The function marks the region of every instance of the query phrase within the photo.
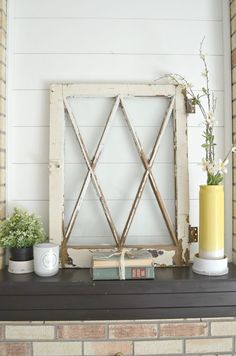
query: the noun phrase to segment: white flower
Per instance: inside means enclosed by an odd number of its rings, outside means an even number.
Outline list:
[[[208,165],[208,169],[207,169],[210,174],[212,175],[216,175],[218,172],[218,168],[215,162],[210,163]]]
[[[236,146],[233,146],[232,149],[232,153],[236,153]]]
[[[226,166],[229,162],[229,160],[227,159],[224,161],[223,162],[220,158],[218,162],[218,172],[222,174],[227,173],[227,170]]]
[[[185,82],[181,83],[182,88],[187,90],[192,88],[193,86],[193,84],[188,82]]]
[[[214,113],[210,111],[211,112],[208,112],[206,120],[206,123],[211,127],[213,127],[216,123],[217,125],[217,122],[215,118]]]
[[[207,159],[203,158],[202,159],[202,160],[200,164],[203,171],[206,172],[208,169],[209,162],[205,160]]]

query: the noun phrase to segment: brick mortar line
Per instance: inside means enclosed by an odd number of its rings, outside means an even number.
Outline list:
[[[28,340],[22,340],[24,339],[20,340],[14,341],[14,343],[17,342],[21,342],[25,343],[26,342],[30,342],[34,343],[37,342],[42,343],[40,342],[45,343],[43,342],[52,343],[58,342],[61,343],[68,343],[66,342],[73,343],[79,342],[81,343],[84,341],[82,340],[52,340],[54,339],[46,340],[40,340],[42,339],[38,340],[34,339]],[[91,342],[91,340],[85,340],[84,342]],[[96,342],[96,340],[92,340],[94,342]],[[6,342],[10,342],[12,341],[8,341]],[[100,341],[103,342],[105,341]]]
[[[219,339],[232,339],[236,336],[232,335],[226,336],[210,336],[210,338],[207,334],[206,336],[199,336],[195,337],[187,336],[165,338],[151,339],[141,339],[137,338],[137,339],[132,338],[126,339],[122,339],[104,340],[98,339],[100,340],[94,339],[71,339],[73,340],[68,339],[56,340],[51,339],[47,340],[43,339],[36,340],[38,339],[31,339],[27,340],[23,339],[15,340],[5,340],[8,342],[46,342],[44,341],[51,343],[56,342],[60,342],[64,343],[69,342],[85,342],[90,342],[103,343],[105,342],[110,343],[115,342],[113,343],[126,342],[140,342],[138,341],[146,342],[151,341],[149,342],[162,341],[171,341],[186,340],[184,341],[191,340],[199,340],[210,339],[214,340]]]
[[[189,337],[182,337],[178,339],[181,340],[183,338],[185,341],[190,340],[199,340],[210,339],[214,340],[219,339],[232,339],[236,336],[232,335],[228,335],[227,337],[227,335],[221,336],[223,335],[217,336],[213,335],[215,336],[205,336],[191,337],[187,336]],[[171,339],[174,340],[178,340],[176,339]]]
[[[209,321],[208,324],[208,336],[211,336],[211,321]]]
[[[84,354],[84,340],[81,344],[81,350],[83,356]]]
[[[32,338],[28,339],[23,338],[15,339],[6,339],[8,338],[5,339],[6,341],[11,343],[11,342],[15,343],[20,342],[54,342],[58,340],[52,339],[36,339]],[[76,340],[70,340],[73,341],[78,341]],[[69,340],[64,340],[67,341],[71,341]]]
[[[57,340],[57,327],[54,323],[54,325],[49,325],[52,326],[54,327],[54,340]],[[46,324],[43,324],[43,326],[46,326]]]
[[[109,324],[105,324],[104,327],[105,325],[105,332],[106,340],[109,340],[110,339]]]
[[[34,355],[33,348],[33,342],[30,342],[30,355],[33,356],[34,356],[33,353]]]
[[[106,336],[104,337],[96,338],[90,337],[92,338],[77,338],[73,339],[67,338],[49,339],[47,340],[50,341],[54,341],[65,342],[70,341],[77,342],[75,341],[92,342],[90,341],[94,342],[101,341],[99,342],[116,341],[120,341],[118,340],[126,341],[130,341],[131,339],[132,338],[126,339],[107,339]],[[33,340],[36,341],[38,340]],[[43,341],[45,341],[44,339]]]
[[[157,328],[157,338],[160,338],[160,323],[159,322],[156,324]]]
[[[186,342],[183,338],[182,343],[183,356],[184,355],[186,354]]]

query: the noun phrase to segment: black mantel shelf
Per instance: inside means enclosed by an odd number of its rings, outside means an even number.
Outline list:
[[[74,269],[60,270],[58,275],[48,278],[40,278],[33,274],[19,275],[10,274],[5,270],[0,272],[0,319],[5,321],[20,320],[127,320],[168,318],[205,317],[221,317],[236,316],[236,266],[230,265],[229,274],[221,277],[210,277],[197,275],[192,272],[191,268],[157,268],[155,280],[111,281],[92,281],[89,269]]]

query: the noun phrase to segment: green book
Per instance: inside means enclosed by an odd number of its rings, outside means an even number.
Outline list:
[[[154,279],[155,277],[154,268],[155,267],[152,266],[148,267],[126,267],[125,270],[125,279],[131,280],[134,279]],[[93,280],[120,280],[120,276],[119,269],[114,267],[112,268],[92,268],[92,276]]]

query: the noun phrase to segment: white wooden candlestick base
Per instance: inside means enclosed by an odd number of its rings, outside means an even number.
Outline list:
[[[228,259],[229,258],[225,257],[221,259],[211,259],[213,260],[200,258],[198,254],[196,254],[193,259],[193,264],[192,268],[193,272],[197,273],[198,274],[212,276],[218,276],[223,275],[228,273]]]

